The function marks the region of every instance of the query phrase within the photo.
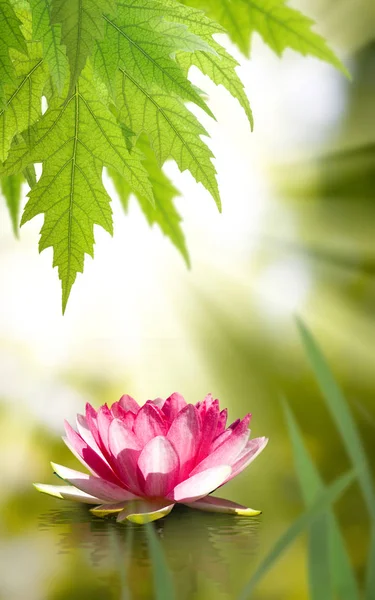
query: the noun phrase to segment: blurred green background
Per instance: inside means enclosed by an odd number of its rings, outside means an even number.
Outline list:
[[[189,273],[178,255],[157,230],[149,230],[135,204],[125,218],[112,189],[116,228],[114,240],[97,230],[96,262],[86,259],[85,274],[78,281],[65,317],[60,316],[60,290],[48,250],[38,257],[36,242],[41,221],[28,224],[15,241],[3,202],[1,209],[1,258],[2,308],[0,316],[1,381],[0,386],[0,484],[0,599],[8,600],[152,598],[152,578],[144,530],[92,518],[86,509],[39,496],[30,485],[34,481],[53,482],[49,460],[72,466],[76,464],[61,442],[63,418],[72,419],[87,400],[98,406],[128,392],[140,401],[178,391],[194,404],[210,392],[229,408],[231,421],[251,410],[253,435],[267,435],[271,443],[250,469],[226,486],[224,497],[264,510],[261,518],[253,520],[207,515],[181,508],[156,525],[175,580],[178,599],[235,598],[262,555],[303,508],[279,396],[287,395],[309,450],[324,480],[328,483],[349,467],[348,458],[309,368],[296,330],[295,315],[301,314],[320,343],[347,398],[374,468],[375,433],[375,6],[372,0],[305,0],[295,4],[314,17],[353,75],[350,83],[328,66],[287,52],[281,62],[256,38],[251,60],[246,62],[227,41],[228,48],[237,56],[255,116],[255,132],[251,135],[241,110],[230,96],[195,72],[193,81],[208,93],[218,123],[207,120],[225,208],[220,216],[202,188],[170,163],[166,168],[182,195],[179,201],[192,261]],[[306,572],[306,537],[300,538],[257,588],[256,597],[266,600],[303,600],[309,596]],[[357,484],[337,503],[337,514],[359,582],[363,582],[368,545],[369,520]]]

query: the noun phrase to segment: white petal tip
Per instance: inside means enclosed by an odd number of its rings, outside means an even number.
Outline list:
[[[116,522],[123,522],[125,519],[133,523],[140,525],[155,521],[167,515],[169,511],[167,511],[163,514],[159,513],[147,513],[143,514],[139,513],[130,514],[120,519],[119,517]]]
[[[55,488],[54,490],[54,486],[50,486],[46,484],[34,483],[33,484],[34,488],[38,491],[45,494],[62,499],[63,499],[63,497]]]
[[[97,506],[90,509],[90,512],[94,515],[99,517],[103,517],[114,514],[119,513],[124,510],[126,504],[124,501],[119,503],[107,504],[102,504]]]
[[[262,511],[249,508],[245,508],[247,509],[239,509],[235,510],[235,514],[239,516],[243,516],[248,517],[257,516],[263,513],[262,512]]]
[[[141,525],[147,523],[157,520],[166,516],[170,513],[174,505],[175,504],[172,504],[161,507],[162,508],[156,507],[153,510],[151,505],[149,510],[144,505],[139,507],[139,512],[137,512],[136,507],[132,508],[131,506],[127,507],[118,515],[117,520],[119,523],[127,520],[133,523]]]

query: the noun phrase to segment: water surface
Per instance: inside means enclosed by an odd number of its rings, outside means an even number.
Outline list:
[[[140,600],[153,599],[153,576],[145,528],[131,523],[117,524],[113,516],[104,519],[93,516],[85,506],[47,497],[40,510],[34,510],[26,529],[10,532],[7,539],[3,539],[1,556],[3,575],[1,598],[8,600],[79,600],[87,598],[91,600]],[[184,507],[176,507],[169,516],[153,524],[172,573],[178,600],[213,599],[226,599],[235,598],[252,569],[261,531],[261,518],[248,518],[206,513]]]

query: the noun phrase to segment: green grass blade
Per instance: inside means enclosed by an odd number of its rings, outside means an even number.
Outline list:
[[[375,495],[370,466],[360,438],[357,426],[352,416],[346,401],[340,389],[336,383],[323,355],[312,335],[302,321],[298,319],[297,322],[303,344],[325,400],[342,438],[347,451],[358,473],[358,478],[372,522],[372,529],[367,571],[366,600],[375,599],[375,576],[374,572],[375,546]]]
[[[119,600],[131,600],[131,591],[128,584],[128,573],[132,551],[133,551],[133,528],[129,527],[126,533],[125,540],[122,539],[117,535],[118,531],[115,524],[113,527],[109,527],[109,539],[111,543],[114,560],[118,570],[120,583],[120,593]]]
[[[329,546],[329,526],[328,513],[326,510],[322,515],[315,520],[310,527],[308,543],[308,572],[310,596],[310,600],[333,600],[332,575],[330,567]]]
[[[282,534],[268,554],[258,567],[248,583],[245,586],[239,597],[239,600],[247,600],[251,595],[254,589],[259,582],[294,540],[304,531],[311,526],[314,521],[328,508],[337,500],[354,480],[356,476],[356,472],[352,470],[337,478],[335,482],[318,494],[314,502],[309,509],[293,522],[291,526]]]
[[[344,540],[333,512],[329,508],[326,514],[315,521],[310,530],[309,551],[309,566],[311,598],[323,599],[332,597],[331,584],[338,598],[342,600],[358,600],[359,596],[358,587],[346,548]],[[304,501],[307,506],[311,506],[317,494],[322,493],[325,487],[316,468],[305,447],[300,429],[288,404],[284,400],[283,405],[293,450],[294,462]]]
[[[164,554],[157,536],[153,527],[149,522],[145,524],[147,534],[150,556],[153,572],[155,596],[156,600],[175,600],[174,585],[173,587],[172,575],[166,562]]]
[[[365,600],[373,600],[375,597],[375,567],[374,569],[375,561],[375,525],[373,522],[372,526],[371,535],[370,548],[368,558],[367,572],[366,579],[366,583]]]
[[[358,472],[358,477],[369,512],[373,521],[375,522],[375,493],[369,463],[364,450],[357,427],[342,393],[335,381],[323,355],[312,335],[302,321],[298,319],[297,322],[304,347],[317,380],[333,419],[340,433],[353,464]]]

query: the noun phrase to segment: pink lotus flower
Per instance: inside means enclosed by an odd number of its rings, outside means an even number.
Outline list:
[[[141,408],[131,396],[125,395],[109,409],[106,404],[96,411],[90,404],[86,404],[86,415],[77,415],[77,432],[65,421],[66,437],[64,441],[70,450],[92,474],[86,474],[52,463],[54,472],[71,485],[61,486],[34,484],[39,491],[61,498],[99,505],[91,509],[94,514],[102,516],[118,512],[117,521],[127,520],[137,523],[149,522],[166,516],[177,502],[205,511],[230,513],[247,516],[256,515],[260,512],[220,498],[209,496],[209,494],[236,476],[256,458],[269,441],[263,437],[249,440],[249,431],[250,414],[226,427],[227,409],[220,411],[219,402],[210,395],[195,405],[188,404],[180,394],[175,393],[166,399],[149,400]]]

